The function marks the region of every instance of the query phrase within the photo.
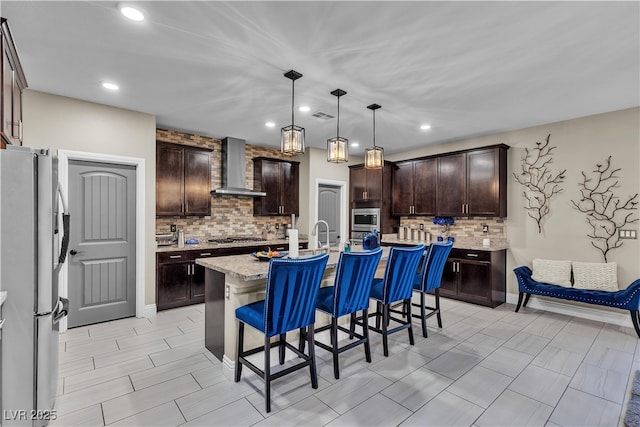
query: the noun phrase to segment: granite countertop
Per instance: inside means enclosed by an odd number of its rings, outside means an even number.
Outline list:
[[[185,244],[184,247],[179,247],[175,244],[164,246],[158,246],[155,252],[167,252],[191,250],[201,250],[223,248],[252,247],[250,246],[267,246],[288,245],[288,239],[275,239],[263,241],[240,242],[226,243],[215,243],[207,242],[206,239],[199,239],[203,243],[195,244]],[[299,238],[299,243],[308,243],[308,238]]]
[[[483,238],[469,238],[465,239],[461,238],[455,240],[454,243],[453,248],[460,249],[489,251],[497,251],[509,249],[509,242],[505,239],[498,239],[496,238],[490,239],[490,246],[484,246],[482,242]],[[389,244],[416,245],[427,242],[423,242],[408,240],[400,240],[394,235],[385,235],[382,236],[382,244]]]
[[[203,258],[196,259],[196,264],[212,269],[225,274],[233,276],[245,281],[264,279],[267,277],[269,263],[260,261],[256,258],[250,255],[234,255],[230,256]],[[326,268],[335,268],[338,263],[340,252],[336,249],[332,249],[330,253]],[[382,259],[387,259],[390,247],[383,247]],[[302,254],[308,251],[301,250]],[[354,252],[362,250],[355,249]]]

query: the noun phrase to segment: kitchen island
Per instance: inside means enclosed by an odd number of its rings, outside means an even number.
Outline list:
[[[196,260],[197,264],[205,267],[205,346],[229,368],[233,369],[236,354],[237,336],[237,328],[235,316],[235,309],[239,307],[265,298],[267,272],[269,263],[260,261],[250,255],[234,255],[221,257],[201,258]],[[340,253],[336,250],[331,250],[322,281],[322,286],[332,285]],[[259,347],[263,341],[263,336],[251,328],[245,328],[245,348]],[[317,312],[316,319],[316,325],[323,325],[329,323],[329,317]],[[387,259],[390,248],[383,248],[382,260]]]

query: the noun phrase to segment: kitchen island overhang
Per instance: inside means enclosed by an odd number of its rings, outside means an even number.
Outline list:
[[[196,259],[196,263],[205,267],[205,346],[210,351],[230,370],[225,369],[225,374],[229,376],[233,372],[237,347],[237,327],[235,315],[235,309],[241,306],[264,299],[266,291],[266,281],[269,263],[259,261],[250,255],[235,255],[229,256]],[[321,286],[329,286],[333,284],[340,253],[336,250],[330,252]],[[245,328],[245,346],[249,348],[260,345],[263,341],[263,335],[251,328]],[[330,318],[321,312],[316,314],[316,326],[329,324]],[[383,268],[391,247],[384,247],[379,268]]]

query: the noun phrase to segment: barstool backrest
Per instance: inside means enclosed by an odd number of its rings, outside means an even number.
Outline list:
[[[437,243],[433,243],[428,247],[423,264],[422,273],[422,292],[428,292],[440,287],[443,272],[447,259],[451,251],[454,242],[448,241],[449,242]]]
[[[281,334],[310,325],[315,322],[315,304],[318,292],[329,255],[323,254],[312,257],[297,259],[274,259],[270,260],[266,286],[265,309],[265,335],[269,337]]]
[[[334,284],[334,299],[333,316],[338,317],[368,308],[371,285],[378,265],[382,255],[383,248],[379,247],[371,251],[355,252],[341,252],[338,264]]]
[[[425,249],[425,244],[412,247],[392,247],[390,251],[384,276],[384,282],[383,303],[388,304],[393,302],[411,298],[413,287],[413,283],[420,261]]]

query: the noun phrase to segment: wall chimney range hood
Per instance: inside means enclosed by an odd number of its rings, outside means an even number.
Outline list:
[[[246,170],[245,161],[246,144],[245,140],[229,137],[222,139],[222,187],[211,191],[211,195],[227,195],[236,196],[255,197],[266,196],[266,192],[261,192],[246,188],[245,181]]]

